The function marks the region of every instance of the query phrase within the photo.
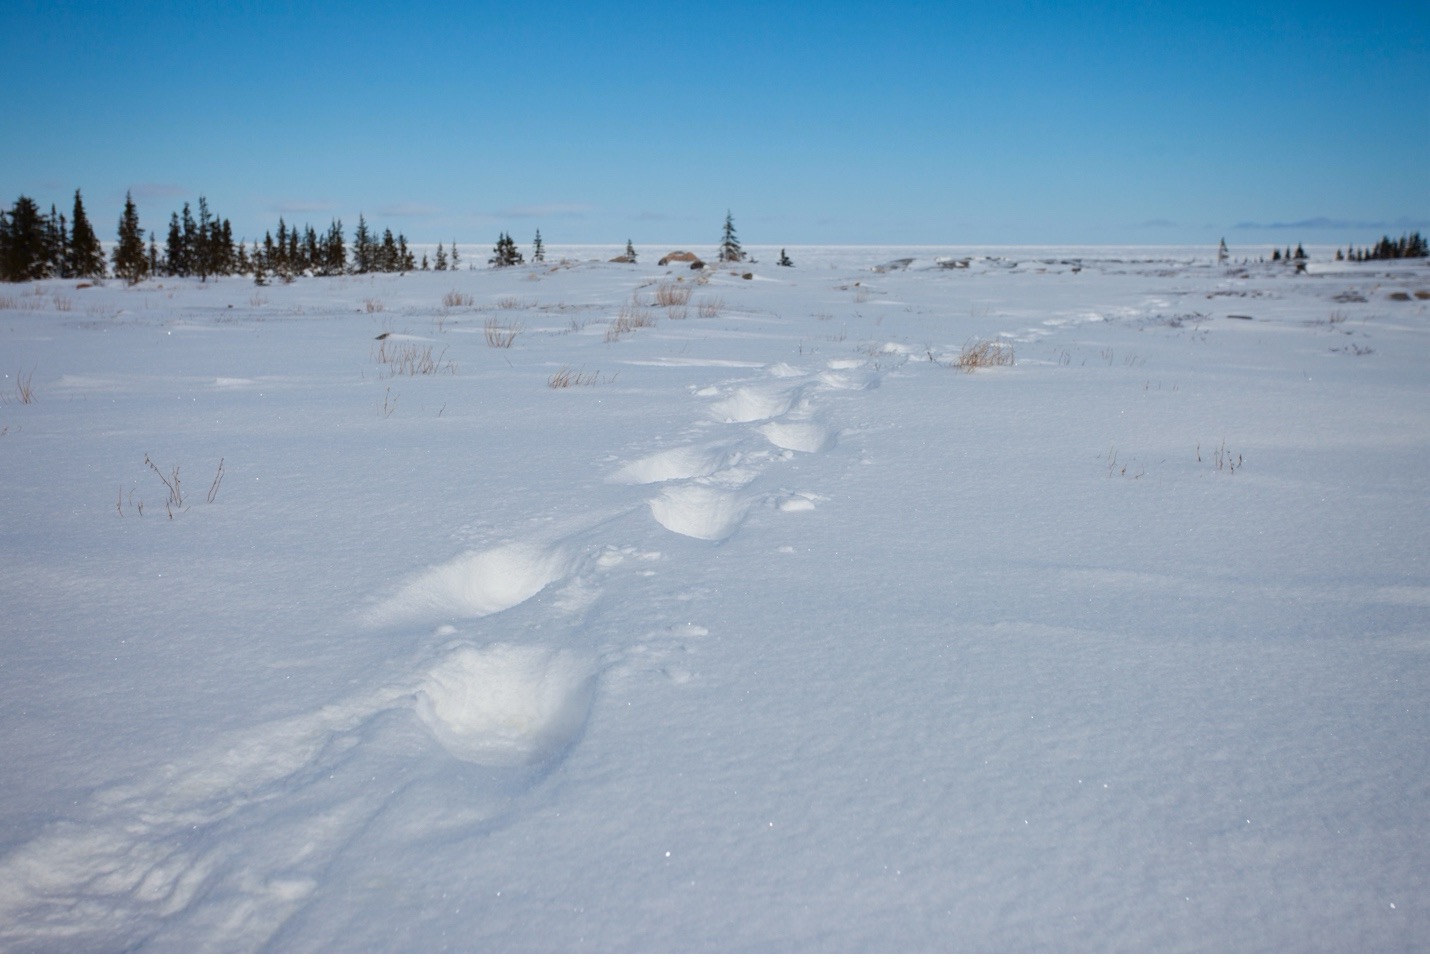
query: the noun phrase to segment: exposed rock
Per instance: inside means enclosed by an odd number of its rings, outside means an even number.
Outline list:
[[[615,263],[636,263],[636,257],[627,254],[624,254],[610,259],[608,262]]]
[[[672,251],[658,261],[658,266],[665,266],[672,262],[698,262],[698,257],[693,253],[685,251]]]
[[[705,267],[705,263],[698,259],[692,259],[690,262],[690,269],[695,270],[700,270]]]

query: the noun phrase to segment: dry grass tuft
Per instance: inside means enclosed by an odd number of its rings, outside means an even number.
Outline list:
[[[699,317],[704,318],[716,318],[723,310],[725,305],[723,299],[719,298],[704,297],[697,304],[697,312]]]
[[[431,345],[422,346],[408,342],[397,343],[390,339],[381,339],[374,356],[377,363],[387,366],[389,376],[408,376],[431,375],[439,373],[456,373],[455,362],[444,360],[446,348],[435,354]]]
[[[31,383],[34,369],[27,374],[21,371],[16,374],[16,392],[20,403],[27,405],[34,403],[35,397]]]
[[[365,298],[364,305],[365,312],[370,314],[382,312],[385,307],[381,300],[373,298]]]
[[[589,374],[582,370],[573,370],[568,367],[564,367],[548,378],[548,386],[554,389],[559,389],[577,386],[589,386],[614,382],[617,373],[603,381],[599,371]]]
[[[503,324],[494,318],[489,318],[484,325],[484,334],[486,342],[489,347],[505,349],[512,346],[520,330],[520,324]]]
[[[685,306],[689,302],[691,295],[691,288],[681,283],[676,283],[668,281],[663,281],[657,287],[655,293],[655,305],[668,308]]]
[[[654,322],[649,311],[642,308],[634,298],[630,303],[622,307],[616,319],[612,321],[605,334],[604,342],[612,342],[617,340],[622,336],[636,329],[645,328],[654,326]]]
[[[949,365],[953,368],[967,373],[982,367],[1014,366],[1014,353],[1012,345],[999,340],[973,340],[965,345],[959,356]]]
[[[445,294],[443,298],[443,306],[450,309],[454,308],[471,307],[474,303],[473,297],[469,294],[462,293],[454,290]]]

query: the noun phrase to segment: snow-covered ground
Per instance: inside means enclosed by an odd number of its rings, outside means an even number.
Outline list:
[[[790,248],[794,270],[761,247],[750,277],[674,267],[603,262],[620,249],[562,249],[543,267],[303,280],[262,288],[242,279],[0,287],[0,547],[0,947],[10,950],[1425,950],[1430,943],[1430,298],[1425,263],[1335,264],[1319,249],[1307,275],[1269,264],[1218,266],[1209,250]],[[1017,362],[966,373],[949,366],[971,340],[1001,337]]]

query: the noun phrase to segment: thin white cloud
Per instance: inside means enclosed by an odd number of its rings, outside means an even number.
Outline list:
[[[1365,220],[1335,219],[1322,216],[1295,221],[1279,221],[1266,223],[1250,221],[1243,221],[1234,225],[1233,229],[1244,230],[1321,230],[1325,229],[1346,230],[1407,230],[1418,229],[1427,225],[1425,221],[1403,216],[1394,220]]]
[[[385,217],[408,218],[425,218],[435,216],[442,212],[442,208],[426,204],[412,203],[397,203],[383,206],[377,209],[377,215]]]
[[[280,200],[270,204],[270,211],[282,214],[295,214],[328,213],[335,209],[334,204],[328,201],[306,200]]]
[[[187,194],[187,189],[180,185],[168,183],[140,183],[130,186],[130,192],[135,200],[156,200],[183,196]]]
[[[568,218],[583,218],[595,211],[595,207],[589,204],[573,203],[549,203],[545,204],[517,205],[497,210],[492,215],[498,218],[516,218],[520,219],[543,218],[555,219]]]

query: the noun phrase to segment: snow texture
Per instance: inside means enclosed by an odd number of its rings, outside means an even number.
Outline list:
[[[314,279],[260,288],[247,281],[45,282],[0,290],[0,480],[6,489],[0,574],[0,948],[16,951],[1422,951],[1430,946],[1430,562],[1430,266],[1416,262],[1337,265],[1320,249],[1303,275],[1266,263],[1217,264],[1213,249],[804,248],[727,270],[608,263],[609,250],[552,248],[544,267]],[[1001,341],[1015,362],[964,372],[955,361],[977,340]],[[655,304],[659,283],[689,285],[685,310]],[[606,334],[633,301],[653,325]],[[488,323],[517,333],[509,349],[488,346]]]

